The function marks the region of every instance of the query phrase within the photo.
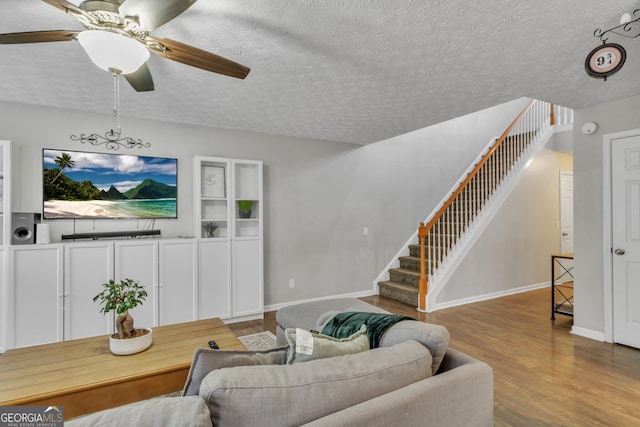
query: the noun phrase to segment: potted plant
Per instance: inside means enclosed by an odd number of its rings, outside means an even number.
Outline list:
[[[206,238],[211,238],[215,237],[215,231],[217,230],[218,226],[215,222],[207,222],[202,226],[206,233]]]
[[[106,314],[113,310],[118,314],[115,320],[115,325],[117,332],[110,337],[110,350],[115,354],[124,355],[137,353],[146,349],[152,344],[152,332],[150,328],[138,329],[134,328],[134,319],[128,311],[143,303],[147,296],[143,285],[138,282],[131,279],[123,279],[118,283],[111,279],[108,283],[102,284],[103,290],[93,298],[94,302],[98,301],[102,306],[100,312]]]
[[[239,200],[237,201],[238,209],[238,214],[240,218],[249,218],[251,217],[252,209],[254,201],[252,200]]]

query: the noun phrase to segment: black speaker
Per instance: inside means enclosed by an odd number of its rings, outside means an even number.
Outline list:
[[[41,213],[13,213],[12,218],[12,227],[11,244],[15,245],[28,244],[34,244],[36,240],[36,224],[40,222],[41,217]]]

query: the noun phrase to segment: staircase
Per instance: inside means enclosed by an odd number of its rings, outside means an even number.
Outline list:
[[[428,283],[448,259],[459,241],[474,231],[479,216],[488,204],[493,202],[496,194],[507,180],[516,178],[524,167],[525,163],[539,151],[532,148],[542,145],[543,133],[555,124],[555,106],[541,101],[532,100],[503,134],[481,154],[475,163],[459,181],[448,196],[444,198],[439,207],[420,227],[408,245],[408,255],[400,255],[394,265],[388,269],[388,280],[378,281],[380,295],[417,307],[423,312],[426,307],[426,289]],[[422,300],[419,293],[421,278],[421,244],[424,239],[424,282]],[[564,120],[568,121],[568,115],[564,114]]]

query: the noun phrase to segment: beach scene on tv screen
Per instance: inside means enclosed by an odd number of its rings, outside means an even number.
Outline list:
[[[44,219],[104,218],[177,218],[177,159],[118,154],[81,152],[77,151],[44,149],[43,154],[43,215]]]

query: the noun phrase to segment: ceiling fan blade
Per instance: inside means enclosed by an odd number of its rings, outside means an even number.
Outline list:
[[[31,43],[48,42],[69,41],[74,39],[80,31],[60,30],[54,30],[50,31],[21,32],[15,33],[0,34],[0,44],[14,44]]]
[[[198,0],[129,0],[120,5],[119,12],[121,17],[132,16],[138,17],[141,31],[151,31],[170,21],[182,13],[195,3]]]
[[[153,91],[154,89],[154,83],[149,69],[146,63],[143,63],[141,67],[136,71],[132,73],[124,75],[125,78],[132,87],[138,92]]]
[[[154,53],[165,58],[198,68],[208,71],[233,77],[243,79],[249,74],[250,68],[220,56],[170,39],[147,37],[147,41],[158,42],[166,48],[165,52],[149,49]]]

